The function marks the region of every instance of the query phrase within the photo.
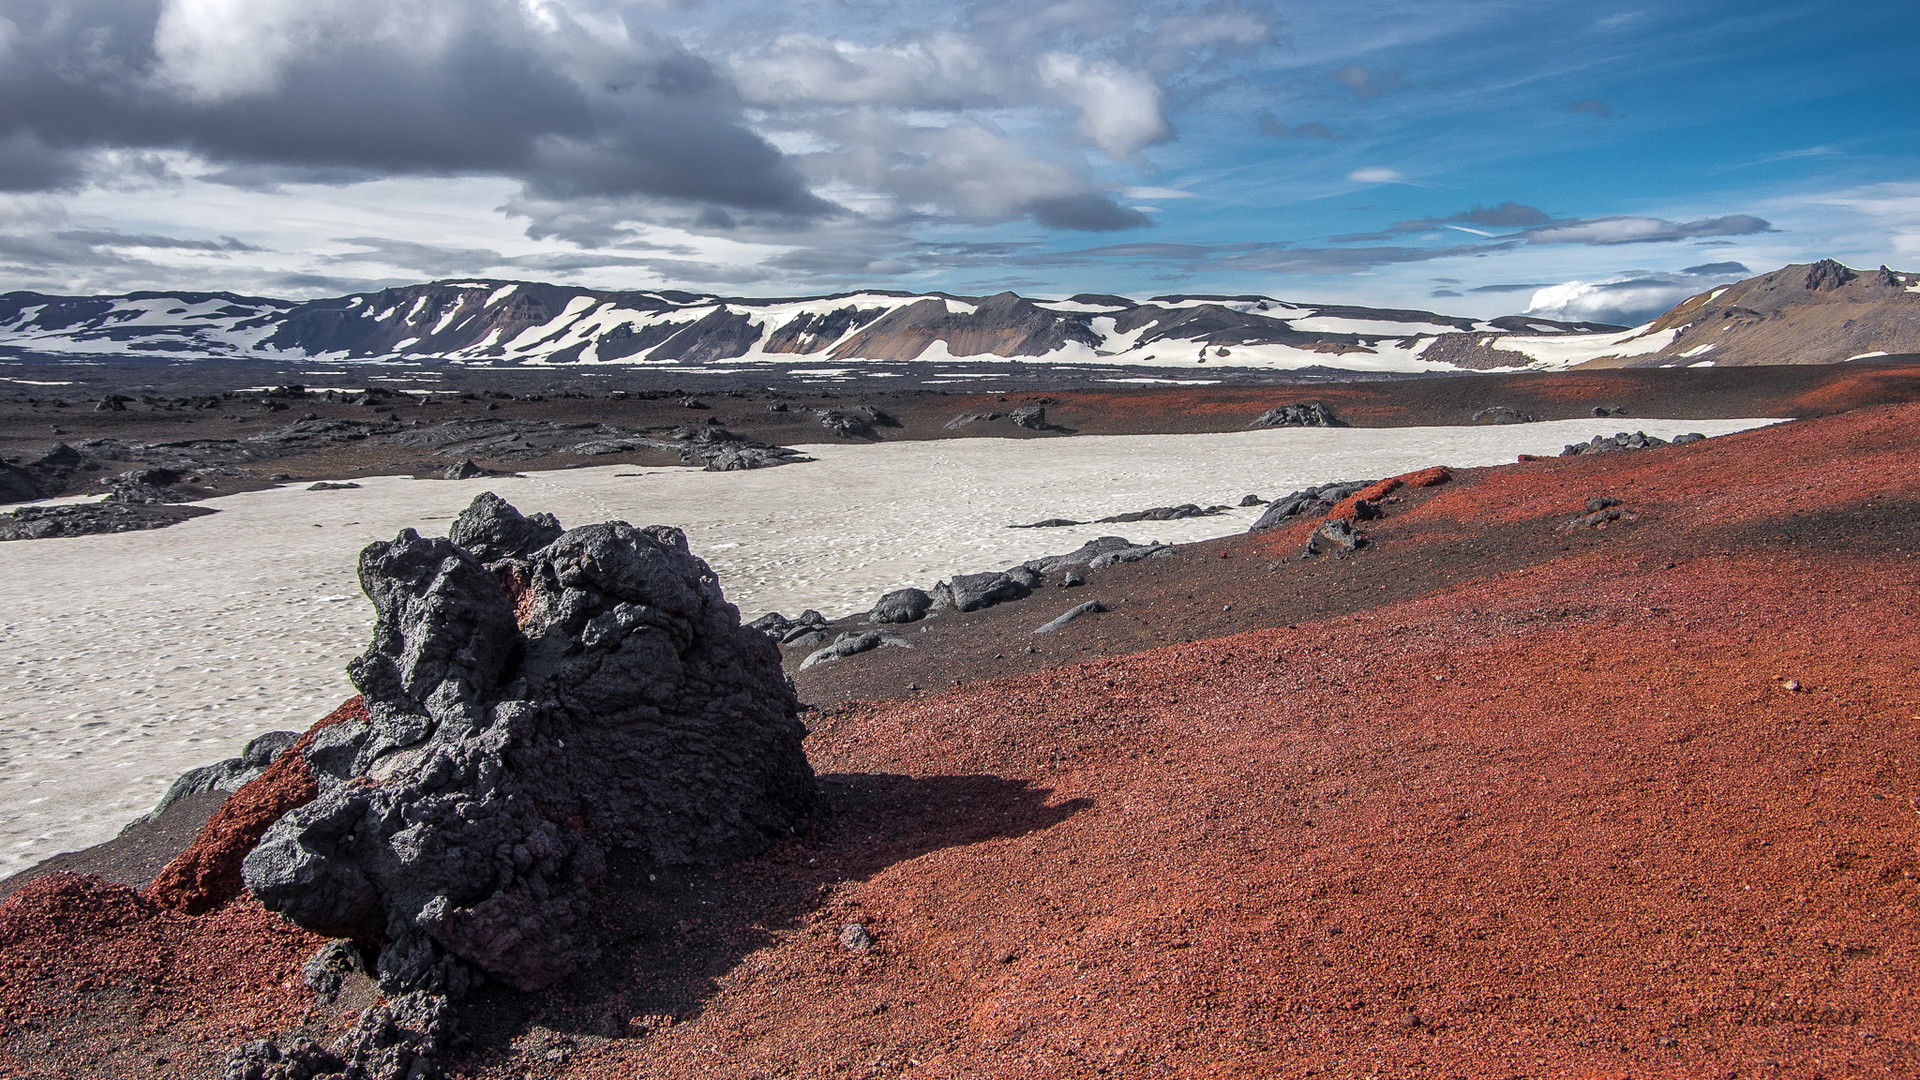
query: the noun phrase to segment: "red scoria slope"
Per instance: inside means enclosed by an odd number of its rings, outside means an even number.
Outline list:
[[[1920,520],[1920,408],[1880,409],[1692,447],[1501,469],[1441,490],[1406,516],[1461,528],[1488,516],[1554,529],[1593,493],[1621,487],[1643,520],[1617,529],[1620,543],[1319,624],[1261,630],[835,714],[809,744],[822,772],[909,774],[987,838],[946,847],[881,820],[849,824],[793,859],[858,858],[863,847],[905,847],[901,860],[833,889],[829,900],[734,966],[686,1022],[639,1038],[587,1045],[562,1074],[578,1076],[1910,1076],[1920,1072],[1920,867],[1915,848],[1920,717],[1915,548],[1870,535],[1873,520]],[[940,781],[980,773],[1041,786],[1059,821],[1035,829],[998,807],[953,796]],[[1706,550],[1678,560],[1647,561],[1634,530],[1681,531]],[[857,920],[876,941],[865,954],[844,949],[837,932]]]
[[[607,896],[608,958],[553,995],[489,1005],[496,1031],[454,1071],[469,1077],[1129,1077],[1454,1076],[1815,1077],[1920,1075],[1920,692],[1913,679],[1920,648],[1920,405],[1872,409],[1684,447],[1462,472],[1438,488],[1407,487],[1348,565],[1396,598],[1342,614],[816,715],[808,750],[835,810],[816,833],[726,872],[648,887],[641,872]],[[1261,565],[1297,549],[1305,531],[1230,540],[1140,569],[1228,599],[1300,580]],[[1574,536],[1558,530],[1596,493],[1619,494],[1636,517]],[[1498,533],[1512,560],[1442,565],[1457,536]],[[209,1017],[244,999],[213,982],[192,1002]],[[44,978],[17,951],[1,957],[5,979]],[[242,901],[200,921],[210,937],[251,909]],[[863,925],[871,947],[842,945],[848,923]],[[275,1015],[227,1025],[269,1031]],[[1433,583],[1410,593],[1394,575]]]

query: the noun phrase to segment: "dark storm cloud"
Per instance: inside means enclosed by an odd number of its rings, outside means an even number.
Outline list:
[[[10,23],[0,87],[0,188],[35,191],[73,185],[79,173],[76,157],[101,148],[183,149],[229,167],[234,181],[251,184],[397,174],[518,176],[537,196],[634,195],[776,211],[804,217],[831,212],[775,149],[746,128],[732,84],[678,44],[638,34],[616,49],[571,25],[535,26],[525,7],[502,0],[442,0],[390,8],[364,0],[310,6],[287,0],[262,0],[244,16],[164,12],[159,0],[0,0],[0,16]]]
[[[1151,225],[1150,218],[1138,211],[1120,207],[1106,196],[1089,193],[1033,200],[1028,206],[1035,221],[1048,228],[1096,232],[1118,231]]]
[[[85,157],[70,148],[50,146],[31,131],[16,130],[0,138],[0,192],[29,192],[65,189],[77,186],[85,174]]]

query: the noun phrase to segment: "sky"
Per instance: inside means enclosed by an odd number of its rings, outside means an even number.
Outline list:
[[[0,288],[84,295],[161,288],[303,298],[430,280],[487,278],[760,297],[882,289],[1031,295],[1221,293],[1490,315],[1637,321],[1713,284],[1820,258],[1920,271],[1920,5],[1908,0],[1792,4],[1775,0],[1335,0],[1277,4],[1252,0],[817,0],[0,0]]]

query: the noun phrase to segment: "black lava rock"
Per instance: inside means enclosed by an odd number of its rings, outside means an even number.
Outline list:
[[[362,551],[359,577],[377,612],[373,641],[348,667],[372,718],[326,728],[305,753],[321,787],[319,797],[276,821],[243,864],[246,885],[264,904],[314,932],[382,946],[377,967],[386,992],[464,993],[481,973],[522,991],[547,987],[596,956],[590,909],[608,850],[625,849],[662,866],[711,865],[750,855],[806,823],[817,801],[813,775],[802,751],[798,705],[769,638],[742,626],[707,565],[692,555],[678,529],[612,522],[569,530],[530,555],[487,564],[452,540],[422,538],[411,530]],[[481,499],[471,522],[513,521]]]
[[[934,598],[926,591],[916,588],[907,588],[891,591],[883,595],[869,613],[869,618],[876,622],[905,623],[917,621],[925,617],[935,604]]]
[[[557,519],[551,514],[539,513],[528,518],[493,492],[483,492],[454,520],[449,530],[449,540],[485,563],[507,558],[528,556],[558,539],[565,532]]]
[[[1269,409],[1249,424],[1248,428],[1294,427],[1346,427],[1345,422],[1339,419],[1323,402],[1302,402],[1285,404]]]

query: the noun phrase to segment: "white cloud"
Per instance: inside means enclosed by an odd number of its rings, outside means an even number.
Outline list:
[[[1088,61],[1081,57],[1053,51],[1038,58],[1039,82],[1080,111],[1079,131],[1112,158],[1119,159],[1172,137],[1172,130],[1162,111],[1162,90],[1152,79],[1141,73],[1128,71],[1109,61]]]
[[[1701,276],[1681,274],[1594,281],[1571,281],[1534,291],[1525,314],[1566,321],[1594,321],[1633,325],[1652,318],[1702,290],[1713,275]]]
[[[1892,249],[1886,257],[1900,259],[1905,264],[1896,268],[1908,269],[1920,262],[1920,182],[1909,181],[1870,185],[1821,196],[1810,201],[1851,211],[1872,222],[1872,235],[1860,238],[1853,246],[1864,251]]]
[[[1687,222],[1674,222],[1652,217],[1619,216],[1561,222],[1528,230],[1524,235],[1533,243],[1567,243],[1601,245],[1675,241],[1694,238],[1747,235],[1766,231],[1771,228],[1769,221],[1746,215],[1732,215],[1724,217]]]
[[[1348,180],[1359,183],[1399,183],[1405,181],[1405,176],[1395,169],[1376,167],[1366,167],[1355,170],[1348,174]]]

